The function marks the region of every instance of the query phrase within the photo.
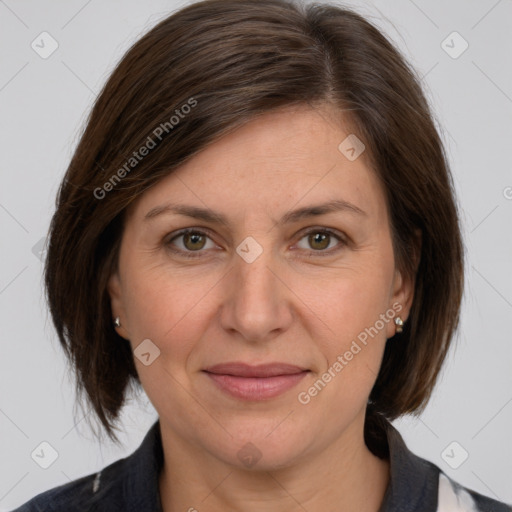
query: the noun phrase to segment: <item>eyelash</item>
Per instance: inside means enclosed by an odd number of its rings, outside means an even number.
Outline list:
[[[327,234],[337,239],[340,243],[336,246],[328,250],[311,250],[307,256],[308,258],[318,256],[322,257],[331,255],[341,249],[348,244],[342,235],[328,228],[314,228],[303,233],[299,241],[311,234]],[[204,250],[192,251],[183,251],[172,246],[172,242],[178,238],[187,234],[196,234],[208,237],[211,241],[211,237],[207,233],[198,229],[186,228],[173,234],[172,238],[165,242],[166,247],[174,253],[189,259],[202,257],[201,253],[205,252]]]

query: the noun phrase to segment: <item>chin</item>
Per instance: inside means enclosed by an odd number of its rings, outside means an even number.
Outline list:
[[[311,444],[304,436],[303,432],[311,429],[300,428],[296,425],[290,425],[285,429],[275,421],[258,421],[259,428],[252,422],[248,429],[241,428],[235,429],[233,425],[228,428],[229,432],[233,433],[233,437],[217,457],[238,468],[253,471],[270,471],[289,467],[306,449],[306,445]],[[212,453],[219,452],[218,440],[212,448]]]

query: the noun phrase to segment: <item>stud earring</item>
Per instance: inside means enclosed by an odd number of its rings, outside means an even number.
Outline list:
[[[403,327],[404,323],[402,319],[398,316],[399,317],[396,317],[394,321],[396,326],[396,333],[400,333],[403,331]]]
[[[119,328],[121,325],[120,319],[119,316],[115,318],[114,323],[115,327]]]

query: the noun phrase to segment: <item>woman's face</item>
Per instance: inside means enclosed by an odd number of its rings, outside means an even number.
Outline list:
[[[384,192],[374,173],[365,165],[365,152],[355,160],[348,141],[338,148],[349,134],[322,112],[302,107],[267,114],[213,144],[141,196],[128,215],[121,245],[118,273],[112,276],[109,286],[114,316],[121,317],[120,334],[131,342],[141,383],[160,417],[162,428],[170,435],[219,460],[242,467],[282,468],[342,441],[361,437],[367,399],[378,374],[387,338],[395,334],[394,316],[408,317],[412,285],[396,271]],[[281,363],[298,368],[272,367],[267,374],[252,366]],[[245,363],[248,367],[224,367],[211,374],[205,370],[225,363]],[[188,235],[178,234],[183,229],[194,231]]]

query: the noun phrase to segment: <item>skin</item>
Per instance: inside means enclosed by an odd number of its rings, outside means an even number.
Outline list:
[[[127,213],[117,272],[111,276],[109,285],[113,314],[122,320],[117,332],[135,347],[148,338],[160,349],[160,356],[147,366],[134,358],[142,385],[159,415],[165,459],[159,482],[164,511],[297,511],[350,510],[377,512],[389,483],[389,464],[373,455],[364,444],[363,431],[366,403],[378,373],[387,339],[395,334],[395,324],[390,320],[306,406],[298,401],[298,393],[308,390],[360,334],[396,303],[401,304],[400,316],[405,322],[411,308],[413,283],[396,269],[384,189],[367,163],[365,154],[350,162],[337,148],[351,131],[324,109],[301,106],[268,113],[218,140],[142,195]],[[311,370],[297,386],[274,398],[261,401],[243,401],[222,393],[201,369],[229,360],[254,364],[282,361]],[[281,225],[277,221],[288,211],[335,199],[348,201],[366,212],[364,216],[345,209]],[[207,222],[169,212],[144,220],[147,211],[169,202],[207,208],[225,215],[229,224]],[[248,235],[254,238],[264,251],[250,264],[235,251]],[[239,460],[237,452],[250,441],[262,456],[250,469]],[[207,235],[195,243],[174,235],[182,228],[196,228]],[[345,237],[346,243],[334,235],[324,243],[307,238],[325,227]],[[168,246],[197,255],[190,258],[172,252]]]

